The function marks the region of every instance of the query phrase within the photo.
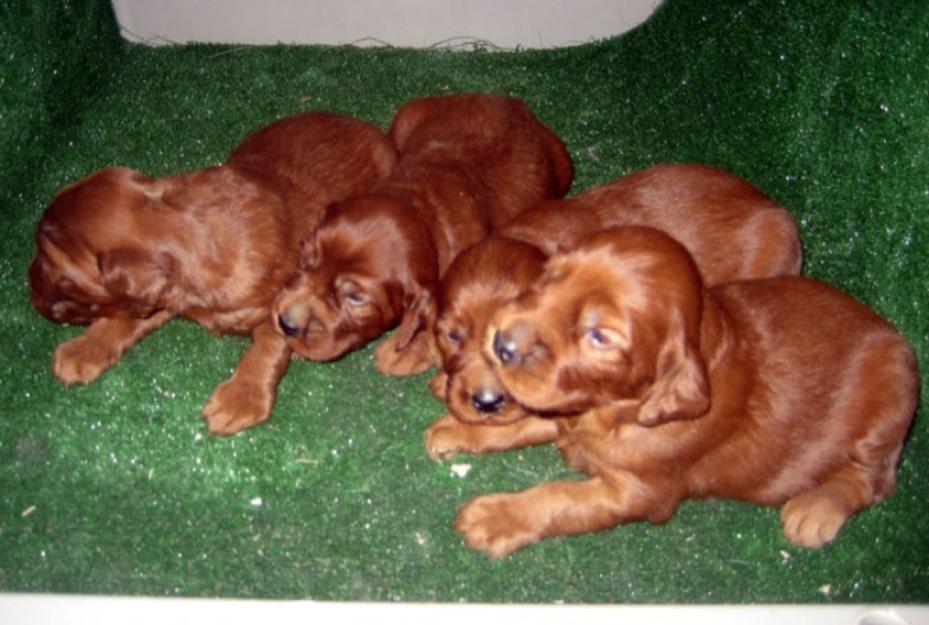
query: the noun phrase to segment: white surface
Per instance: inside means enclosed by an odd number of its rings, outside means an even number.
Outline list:
[[[402,623],[406,625],[423,622],[445,625],[487,625],[525,623],[533,625],[563,625],[567,623],[582,623],[586,625],[648,625],[663,624],[717,625],[929,625],[929,608],[917,606],[687,606],[551,606],[411,604],[389,603],[332,603],[301,601],[272,601],[104,597],[53,595],[0,594],[0,623],[7,625],[104,625],[112,624],[205,625],[213,622],[228,625],[270,623],[277,625],[317,623]]]
[[[203,42],[255,44],[291,43],[337,45],[390,45],[408,47],[472,47],[474,43],[487,42],[491,48],[539,48],[578,44],[619,34],[638,25],[654,12],[661,0],[251,0],[113,0],[114,9],[124,37],[133,41],[152,44]]]

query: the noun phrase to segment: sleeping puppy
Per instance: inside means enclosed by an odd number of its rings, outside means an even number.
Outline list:
[[[706,289],[693,260],[684,247],[659,230],[629,226],[594,234],[574,251],[551,258],[529,291],[497,312],[488,327],[484,351],[508,393],[526,407],[551,415],[551,436],[570,466],[591,476],[585,481],[548,483],[517,494],[498,494],[476,498],[462,509],[455,525],[470,546],[498,558],[542,538],[601,530],[632,521],[666,522],[683,499],[728,498],[764,505],[780,505],[785,538],[797,546],[816,548],[831,542],[851,515],[884,499],[894,491],[897,463],[918,401],[917,367],[912,347],[889,323],[844,293],[819,282],[795,276],[743,281]]]
[[[436,422],[426,434],[427,451],[435,459],[448,458],[456,452],[485,453],[493,450],[498,436],[508,441],[511,435],[495,427],[506,425],[513,431],[533,432],[538,424],[546,432],[548,425],[529,418],[525,410],[508,396],[480,353],[486,325],[494,311],[523,292],[541,274],[546,255],[574,249],[583,237],[606,227],[631,224],[646,225],[662,229],[682,242],[693,255],[707,284],[712,285],[736,280],[798,274],[803,258],[796,226],[789,213],[747,182],[732,174],[700,164],[658,165],[568,199],[545,201],[524,212],[499,232],[509,237],[485,241],[463,252],[454,262],[441,283],[436,334],[439,372],[430,385],[434,394],[447,402],[451,414]]]
[[[29,271],[32,303],[41,314],[56,322],[90,326],[85,333],[57,347],[52,371],[66,385],[89,383],[118,361],[125,351],[176,316],[191,319],[214,333],[250,334],[254,340],[231,379],[218,388],[203,411],[211,433],[232,434],[268,419],[273,404],[276,386],[289,361],[290,350],[267,320],[274,296],[296,268],[300,241],[318,224],[326,204],[366,190],[390,173],[396,161],[396,151],[384,133],[375,127],[352,118],[326,113],[306,113],[279,121],[247,137],[223,165],[156,180],[126,168],[105,169],[63,190],[46,210],[37,232],[38,251]]]
[[[305,242],[300,269],[274,302],[273,322],[297,354],[311,360],[330,361],[362,346],[398,325],[397,331],[377,347],[376,360],[379,370],[390,375],[408,375],[423,371],[433,363],[432,326],[435,316],[435,291],[442,274],[456,255],[526,208],[546,198],[561,197],[570,186],[574,171],[564,144],[520,101],[482,93],[418,99],[404,106],[395,117],[390,132],[401,157],[392,176],[370,192],[331,206],[316,233]]]

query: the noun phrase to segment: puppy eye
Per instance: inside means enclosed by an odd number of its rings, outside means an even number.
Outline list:
[[[450,343],[455,345],[459,345],[463,340],[462,336],[460,332],[456,330],[449,330],[445,335],[446,340]]]
[[[617,346],[620,338],[616,331],[606,328],[600,328],[594,327],[586,329],[585,337],[589,345],[596,349],[601,350],[611,349]]]
[[[361,292],[352,292],[345,295],[345,300],[349,306],[355,307],[359,307],[367,305],[370,301],[369,297],[365,294]]]

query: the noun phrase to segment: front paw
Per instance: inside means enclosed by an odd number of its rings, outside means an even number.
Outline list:
[[[441,400],[445,401],[447,397],[448,376],[445,372],[440,370],[429,382],[429,388],[433,396]]]
[[[427,453],[433,460],[439,462],[452,459],[459,452],[467,452],[472,451],[469,444],[469,438],[466,426],[450,415],[436,421],[429,427],[424,436]]]
[[[218,387],[203,410],[203,417],[207,421],[209,434],[232,435],[266,421],[270,415],[274,400],[274,393],[248,382],[241,382],[233,378]]]
[[[833,541],[848,518],[848,513],[843,506],[828,496],[811,493],[803,493],[788,501],[781,510],[781,519],[785,537],[792,543],[798,546],[808,548],[820,548]]]
[[[526,515],[527,511],[520,503],[520,495],[502,494],[494,494],[476,498],[465,505],[459,513],[455,523],[455,529],[464,535],[465,542],[473,549],[485,552],[493,559],[501,558],[527,545],[540,539],[540,535]]]
[[[388,376],[401,377],[416,375],[429,369],[435,363],[428,337],[426,332],[420,332],[407,346],[402,349],[397,348],[396,334],[384,340],[375,350],[375,360],[377,368],[380,372]]]
[[[66,387],[76,384],[87,384],[93,381],[119,360],[120,352],[98,342],[91,341],[84,336],[79,336],[60,345],[55,351],[52,368],[54,374]]]

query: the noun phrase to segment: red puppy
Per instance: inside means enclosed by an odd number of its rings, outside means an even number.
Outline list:
[[[375,354],[380,371],[394,375],[407,375],[425,370],[433,363],[432,326],[435,315],[435,291],[440,277],[456,255],[537,201],[563,195],[572,181],[573,167],[563,144],[521,101],[484,94],[464,94],[455,96],[419,99],[407,104],[396,114],[390,133],[401,155],[393,175],[371,193],[360,195],[330,207],[320,227],[304,246],[302,267],[279,296],[273,310],[274,322],[298,354],[313,360],[333,360],[373,340],[399,324],[399,329],[379,346]]]
[[[52,371],[65,385],[90,382],[118,361],[125,351],[176,316],[190,318],[214,333],[251,334],[254,340],[231,379],[217,389],[203,412],[212,433],[232,434],[269,418],[276,386],[289,361],[290,350],[267,321],[271,301],[296,267],[300,240],[315,228],[327,204],[370,188],[392,170],[397,154],[386,136],[374,126],[346,117],[322,113],[307,113],[282,120],[249,136],[222,166],[156,180],[126,168],[106,169],[63,190],[45,212],[37,233],[38,252],[29,270],[32,302],[38,311],[55,322],[90,325],[84,334],[57,347]]]
[[[824,284],[795,276],[738,282],[707,289],[688,251],[667,235],[651,228],[629,227],[597,233],[574,251],[551,259],[530,291],[499,311],[489,325],[485,350],[505,388],[517,401],[535,410],[581,416],[550,419],[551,436],[571,466],[590,475],[587,481],[548,483],[517,494],[499,494],[476,498],[462,509],[456,524],[470,546],[497,558],[545,537],[594,531],[637,520],[665,522],[681,501],[688,498],[729,498],[765,505],[783,505],[781,515],[786,538],[796,545],[816,548],[833,540],[850,515],[885,498],[894,491],[898,459],[917,404],[918,378],[913,348],[890,324],[847,295]]]
[[[532,432],[536,423],[523,420],[527,412],[508,396],[480,353],[485,329],[492,312],[527,289],[542,270],[545,254],[574,249],[584,236],[609,226],[634,224],[658,227],[681,241],[693,255],[708,285],[743,279],[798,274],[802,255],[796,226],[790,214],[744,180],[732,174],[702,165],[659,165],[621,178],[613,183],[587,191],[571,199],[546,201],[521,214],[500,233],[524,241],[490,240],[461,253],[441,283],[436,338],[441,370],[432,383],[433,393],[447,401],[451,415],[436,422],[427,433],[426,444],[432,458],[448,457],[459,451],[481,453],[489,451],[502,432],[471,427],[463,423],[497,426],[510,423],[513,430]]]

